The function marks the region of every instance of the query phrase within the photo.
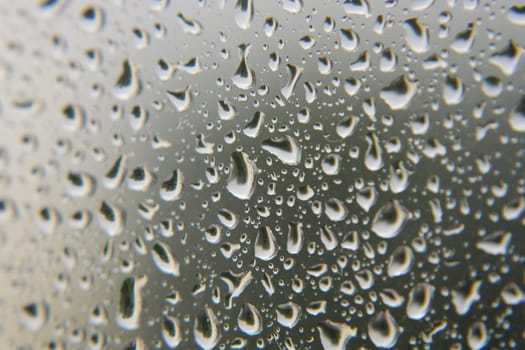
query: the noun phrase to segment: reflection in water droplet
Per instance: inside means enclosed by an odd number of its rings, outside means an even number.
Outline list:
[[[368,334],[372,342],[376,347],[383,348],[390,348],[394,346],[397,342],[399,335],[399,328],[394,318],[387,309],[379,313],[369,322],[368,327]]]
[[[181,170],[177,169],[173,171],[171,176],[164,180],[161,184],[159,194],[162,200],[169,202],[174,201],[180,198],[183,188],[184,177]]]
[[[330,320],[326,320],[319,323],[317,329],[319,333],[319,337],[324,350],[345,350],[351,338],[355,337],[357,333],[357,329],[346,324],[342,323],[335,322]]]
[[[295,89],[299,79],[301,76],[303,72],[303,68],[301,68],[295,65],[291,64],[287,64],[287,79],[285,84],[281,89],[281,94],[288,100],[292,95]]]
[[[129,277],[124,280],[120,288],[119,305],[117,316],[117,322],[119,326],[127,330],[133,330],[138,328],[140,324],[140,319],[142,311],[142,296],[141,291],[147,282],[147,276],[142,276],[140,277]]]
[[[249,28],[254,14],[254,4],[253,0],[237,0],[234,16],[235,16],[235,21],[239,28],[245,30]]]
[[[221,334],[219,324],[217,319],[213,311],[210,307],[206,306],[199,311],[198,311],[195,317],[193,329],[194,338],[197,345],[205,350],[210,350],[214,348],[220,340]]]
[[[162,337],[166,346],[172,349],[176,348],[182,340],[182,336],[180,328],[180,323],[177,318],[169,316],[164,316],[162,323]]]
[[[406,307],[407,316],[411,319],[419,320],[424,318],[430,310],[432,301],[434,295],[435,287],[428,283],[419,283],[411,289],[409,293],[407,302]]]
[[[278,249],[278,244],[276,239],[272,231],[268,226],[264,226],[259,230],[255,240],[254,249],[256,258],[266,261],[273,259],[277,255]]]
[[[391,238],[397,236],[401,231],[408,218],[408,210],[401,205],[397,200],[392,200],[379,209],[373,219],[371,228],[373,232],[382,238]]]
[[[125,100],[130,99],[135,96],[140,92],[141,88],[141,84],[135,68],[130,61],[126,59],[123,61],[122,66],[121,72],[115,84],[113,91],[114,96],[120,99]]]
[[[290,329],[294,328],[300,320],[302,314],[302,310],[300,306],[292,302],[286,302],[288,303],[277,305],[276,308],[277,322],[283,326]]]
[[[429,42],[429,30],[424,26],[420,23],[419,18],[410,18],[404,22],[404,26],[406,31],[405,40],[410,49],[417,53],[423,53],[428,51],[430,45]]]
[[[179,264],[174,257],[168,245],[158,242],[153,245],[151,253],[154,262],[158,269],[163,273],[175,276],[180,276],[180,268]]]
[[[166,90],[166,95],[172,104],[179,113],[185,111],[189,108],[191,101],[191,87],[187,85],[186,89],[173,91],[171,90]]]
[[[299,165],[301,158],[301,149],[296,140],[288,135],[267,139],[262,142],[262,149],[270,153],[278,158],[282,163],[292,165]]]
[[[45,302],[33,302],[23,306],[19,316],[20,317],[20,321],[24,329],[31,331],[38,331],[47,321],[49,317],[49,305]]]
[[[231,165],[230,176],[226,187],[231,194],[240,199],[249,199],[252,195],[255,189],[257,170],[255,163],[250,159],[246,153],[242,152],[233,152],[231,155],[232,167]]]
[[[121,234],[123,232],[125,224],[125,215],[123,211],[117,207],[105,201],[102,201],[97,213],[97,218],[99,223],[101,227],[109,236],[113,236]]]
[[[239,47],[239,52],[241,60],[234,73],[232,79],[233,84],[239,88],[244,90],[249,89],[253,87],[255,83],[255,74],[253,70],[248,66],[247,59],[251,45],[247,44],[240,44]]]
[[[392,81],[390,85],[384,88],[379,94],[381,98],[385,101],[392,110],[406,109],[415,95],[417,91],[418,83],[409,81],[405,75],[399,77]]]
[[[249,303],[244,303],[241,307],[237,320],[238,325],[241,330],[248,335],[255,335],[259,334],[262,330],[263,324],[261,316],[259,312],[255,306]]]

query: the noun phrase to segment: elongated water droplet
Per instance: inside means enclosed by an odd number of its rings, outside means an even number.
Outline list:
[[[365,137],[368,143],[368,147],[365,153],[365,166],[371,171],[376,171],[380,170],[383,166],[382,150],[377,137],[375,133],[371,133]]]
[[[303,72],[304,69],[292,64],[287,64],[287,78],[285,84],[281,89],[281,94],[288,100],[292,95],[295,89],[299,79]]]
[[[105,201],[102,201],[97,213],[97,218],[99,223],[101,227],[109,236],[113,236],[121,234],[123,232],[125,224],[125,215],[123,211],[114,205],[109,203]]]
[[[113,89],[114,96],[118,98],[123,100],[127,100],[135,96],[140,92],[141,88],[141,84],[134,65],[127,59],[123,61],[121,71]]]
[[[153,261],[159,270],[163,273],[175,276],[180,276],[180,265],[174,257],[168,245],[158,242],[153,245],[151,253]]]
[[[249,28],[254,14],[254,0],[237,0],[235,8],[235,13],[234,15],[236,23],[240,29],[245,30]]]
[[[164,180],[161,184],[159,194],[162,199],[167,202],[174,201],[180,198],[183,189],[183,185],[184,179],[182,171],[178,169],[173,171],[171,176]]]
[[[253,162],[245,152],[233,152],[231,155],[232,167],[231,165],[230,176],[226,187],[231,194],[240,199],[249,199],[252,195],[255,189],[257,170],[254,160]]]
[[[264,113],[260,111],[256,111],[250,120],[248,121],[243,130],[243,133],[247,136],[251,138],[256,138],[259,134],[264,123],[265,115]]]
[[[428,51],[429,47],[429,32],[428,28],[424,26],[420,23],[418,18],[410,18],[404,22],[404,26],[406,31],[405,40],[407,44],[411,50],[417,53],[423,53]]]
[[[359,45],[359,37],[352,29],[348,28],[344,28],[340,30],[341,46],[347,51],[353,51],[357,49]]]
[[[193,332],[195,341],[198,346],[205,350],[210,350],[214,348],[220,340],[221,334],[219,324],[217,319],[213,311],[210,307],[206,306],[196,313],[196,315],[193,328]]]
[[[524,94],[519,102],[512,110],[509,117],[509,124],[513,131],[523,133],[525,132],[525,96]]]
[[[171,349],[175,349],[179,345],[182,340],[182,336],[180,327],[180,323],[178,319],[174,317],[168,316],[164,316],[162,323],[162,337],[166,346]]]
[[[250,336],[259,334],[262,330],[263,324],[261,316],[259,312],[255,306],[249,303],[244,303],[238,316],[237,321],[239,328],[245,333]]]
[[[409,293],[407,302],[406,307],[407,316],[411,319],[419,320],[425,317],[429,311],[431,306],[432,300],[434,295],[435,287],[428,283],[419,283],[411,289]]]
[[[115,189],[119,187],[122,182],[125,175],[126,169],[126,157],[122,155],[117,158],[109,170],[106,174],[103,180],[103,184],[110,189]]]
[[[254,248],[255,252],[255,257],[264,261],[268,261],[274,258],[277,254],[278,250],[278,246],[277,241],[272,231],[268,226],[264,226],[259,230],[255,240]]]
[[[255,74],[253,70],[248,66],[247,59],[251,45],[247,44],[240,44],[239,47],[240,62],[235,71],[232,77],[233,84],[239,88],[244,90],[249,89],[253,87],[255,83]]]
[[[117,316],[117,321],[118,325],[127,330],[133,330],[138,328],[140,324],[140,318],[142,311],[142,295],[141,291],[147,282],[147,276],[142,276],[140,277],[128,277],[123,282],[120,289],[120,295],[119,306]]]

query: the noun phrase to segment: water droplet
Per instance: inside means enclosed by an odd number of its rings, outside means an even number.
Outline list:
[[[141,85],[135,66],[127,59],[123,61],[121,71],[113,89],[113,95],[119,99],[127,100],[135,96],[141,91]]]
[[[383,88],[379,94],[381,98],[385,101],[392,110],[406,109],[417,92],[418,83],[409,81],[405,75],[402,75],[391,82],[389,86]]]
[[[509,117],[509,124],[513,131],[522,133],[525,132],[525,96],[523,96],[520,101],[512,110]]]
[[[427,52],[430,46],[429,41],[429,32],[428,28],[421,24],[418,18],[410,18],[404,22],[404,26],[406,31],[405,40],[407,44],[411,50],[417,53],[422,53]]]
[[[240,44],[239,47],[239,52],[241,60],[234,73],[232,79],[233,84],[239,88],[244,90],[249,89],[253,87],[255,83],[255,74],[253,70],[251,70],[247,63],[247,59],[251,45],[247,44]]]
[[[481,281],[474,281],[469,283],[465,282],[462,282],[459,287],[451,291],[452,300],[456,313],[460,315],[464,315],[468,313],[474,303],[480,299],[479,290],[481,286]]]
[[[166,95],[171,103],[179,113],[185,111],[189,108],[191,101],[191,87],[187,86],[184,90],[166,90]]]
[[[178,19],[182,29],[184,33],[187,33],[193,35],[197,35],[201,34],[202,30],[202,25],[198,21],[194,19],[190,19],[186,17],[181,13],[177,13],[177,19]]]
[[[180,198],[183,188],[184,177],[181,170],[177,169],[172,172],[171,176],[167,178],[162,182],[160,187],[159,194],[162,200],[169,202],[174,201]]]
[[[257,168],[254,161],[253,162],[245,152],[233,152],[231,155],[232,166],[231,167],[230,176],[226,187],[231,194],[240,199],[249,199],[252,195],[255,189],[256,182]]]
[[[251,138],[257,138],[260,132],[264,122],[265,117],[264,113],[260,111],[256,111],[250,120],[248,121],[243,129],[243,133],[247,136]]]
[[[514,75],[518,67],[521,56],[523,53],[523,49],[520,48],[513,40],[509,40],[507,47],[503,48],[501,51],[497,52],[490,57],[489,62],[491,63],[501,70],[505,75],[509,76]]]
[[[121,286],[120,291],[119,309],[117,316],[117,324],[121,327],[127,330],[133,330],[138,328],[140,324],[140,318],[142,311],[142,296],[141,291],[147,282],[147,276],[142,276],[140,277],[129,277],[124,280]]]
[[[368,324],[368,334],[370,339],[375,346],[381,348],[390,348],[394,346],[397,342],[399,335],[399,328],[394,318],[387,309],[377,314]]]
[[[405,245],[396,248],[390,257],[387,271],[389,277],[395,277],[404,275],[410,272],[414,262],[414,255],[411,248]]]
[[[262,142],[262,149],[277,157],[282,163],[292,165],[298,165],[301,160],[301,149],[296,140],[288,135],[284,135],[284,136],[267,139]]]
[[[442,94],[444,102],[449,105],[456,105],[463,101],[463,99],[465,88],[463,83],[459,77],[455,76],[448,75],[443,86]]]
[[[180,265],[174,257],[168,245],[158,242],[153,245],[151,254],[154,262],[158,269],[163,273],[168,274],[174,276],[180,276]]]
[[[365,166],[371,171],[376,171],[380,170],[383,166],[382,150],[380,146],[379,141],[375,133],[370,133],[365,137],[368,143],[368,147],[365,153]]]
[[[273,259],[277,254],[279,246],[276,239],[272,231],[268,226],[265,226],[260,228],[256,237],[254,247],[255,257],[264,261],[268,261]]]
[[[281,94],[288,100],[292,95],[296,87],[297,83],[303,72],[303,69],[295,65],[291,64],[287,64],[287,79],[284,86],[281,89]]]
[[[512,24],[520,26],[525,26],[525,5],[515,5],[511,7],[510,8],[507,14],[507,17]]]
[[[290,329],[294,328],[300,320],[302,314],[302,310],[300,306],[292,302],[288,302],[283,304],[277,305],[275,310],[277,317],[277,322],[283,326]]]
[[[391,238],[397,236],[401,231],[408,218],[408,210],[401,205],[397,200],[392,200],[379,209],[373,219],[371,228],[373,232],[382,238]]]
[[[477,321],[470,326],[467,333],[466,339],[467,343],[471,350],[480,350],[485,347],[489,340],[489,334],[487,329],[484,323],[480,321]]]
[[[335,222],[342,221],[348,216],[348,210],[342,201],[336,198],[329,198],[325,203],[325,213],[330,220]]]
[[[319,333],[319,337],[324,350],[345,350],[351,338],[355,337],[357,334],[357,329],[348,325],[344,323],[335,322],[330,320],[326,320],[319,323],[317,329]]]
[[[423,319],[426,316],[430,309],[432,301],[434,295],[435,287],[428,283],[419,283],[410,290],[407,301],[406,308],[407,315],[410,319],[419,320]]]
[[[353,15],[360,15],[368,17],[370,16],[370,8],[369,4],[367,0],[345,0],[343,4],[344,12],[345,10],[346,14]]]
[[[213,311],[210,307],[206,306],[197,312],[194,323],[193,332],[195,341],[198,346],[205,350],[210,350],[214,348],[220,340],[221,334],[219,324],[217,319]]]
[[[238,326],[244,333],[251,336],[259,334],[263,328],[263,322],[260,314],[256,307],[250,303],[244,303],[241,307],[241,309],[237,319]]]
[[[24,305],[20,312],[20,321],[24,329],[31,331],[37,331],[42,328],[44,324],[48,321],[49,315],[49,307],[46,302],[42,301],[43,302],[34,302]]]
[[[162,337],[166,346],[172,349],[176,348],[182,340],[182,336],[180,327],[180,323],[178,319],[174,317],[168,316],[164,316],[162,323]]]
[[[115,189],[119,187],[123,180],[126,170],[126,156],[119,156],[115,161],[110,169],[106,174],[103,180],[103,184],[110,189]]]
[[[287,247],[287,251],[291,254],[299,254],[302,249],[304,243],[304,239],[303,224],[300,222],[290,222],[288,226]]]
[[[493,255],[503,255],[507,254],[512,235],[510,232],[502,231],[497,231],[486,236],[481,240],[476,243],[476,247],[482,251],[488,254]]]
[[[348,28],[344,28],[340,30],[341,46],[347,51],[353,51],[357,49],[359,45],[359,36],[351,29]]]
[[[102,201],[97,213],[97,218],[99,223],[101,227],[109,236],[113,236],[118,235],[122,233],[124,229],[125,219],[125,215],[123,211],[117,207],[105,201]]]
[[[302,11],[303,5],[303,0],[282,0],[282,5],[283,9],[292,14],[296,14]]]
[[[253,19],[254,11],[254,4],[253,0],[237,0],[235,8],[235,15],[234,13],[236,23],[238,27],[244,30],[248,29]]]

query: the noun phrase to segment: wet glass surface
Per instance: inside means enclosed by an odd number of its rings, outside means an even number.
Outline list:
[[[170,0],[127,1],[48,0],[0,2],[0,349],[14,349],[404,349],[521,349],[525,347],[525,238],[525,181],[523,165],[525,149],[525,18],[525,6],[517,0],[334,0]]]

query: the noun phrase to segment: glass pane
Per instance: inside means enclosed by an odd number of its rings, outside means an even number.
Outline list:
[[[5,349],[425,349],[524,349],[525,302],[525,171],[525,4],[516,0],[41,0],[0,2],[0,348]]]

